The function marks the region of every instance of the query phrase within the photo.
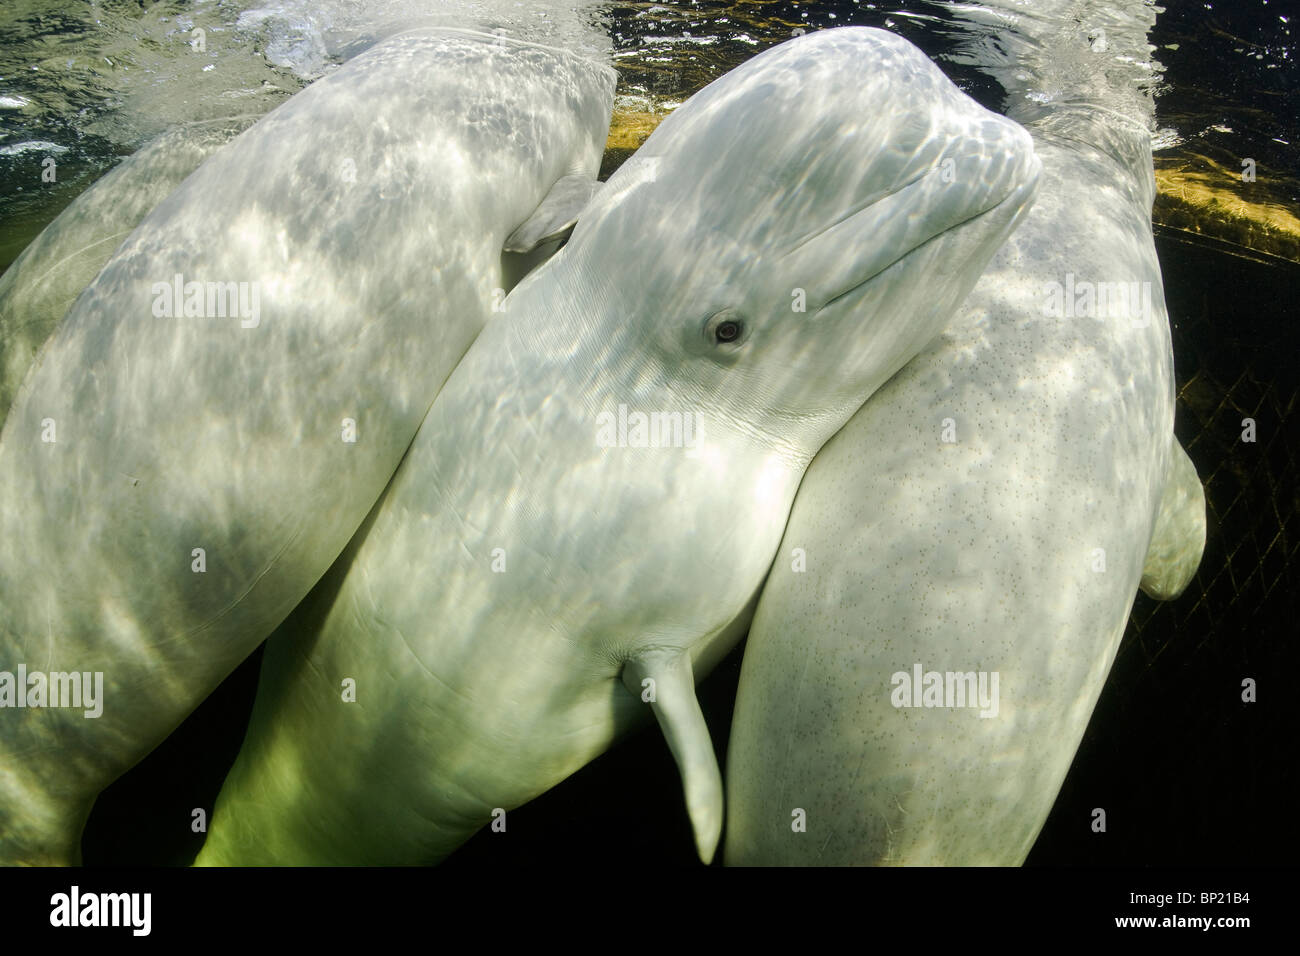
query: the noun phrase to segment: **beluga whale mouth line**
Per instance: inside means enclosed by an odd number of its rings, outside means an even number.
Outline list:
[[[877,203],[903,192],[934,172],[933,166],[917,171],[917,174],[905,182],[887,187],[869,195],[849,208],[840,216],[829,224],[814,230],[797,241],[786,255],[796,253],[809,242],[838,227],[860,213],[864,212]]]
[[[1028,204],[1037,185],[1042,165],[1034,154],[1030,154],[1026,169],[1021,178],[1003,197],[986,208],[939,230],[929,237],[861,280],[825,302],[818,311],[837,305],[886,272],[940,240],[946,234],[960,229],[993,214],[1013,208],[1016,212],[1014,222],[1018,223],[1028,211]],[[890,196],[896,194],[924,177],[920,176]]]

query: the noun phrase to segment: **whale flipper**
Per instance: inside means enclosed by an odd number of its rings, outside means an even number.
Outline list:
[[[1191,581],[1203,555],[1206,533],[1205,498],[1202,486],[1193,464],[1179,442],[1174,438],[1170,465],[1151,541],[1145,558],[1140,587],[1145,594],[1156,600],[1170,600],[1179,596]]]
[[[650,703],[680,772],[699,858],[706,864],[711,863],[720,838],[724,808],[721,774],[708,729],[696,696],[689,652],[683,649],[657,653],[650,652],[628,661],[623,670],[623,682],[632,693],[643,698],[649,681],[653,681],[653,696]]]
[[[559,178],[536,210],[505,240],[504,251],[515,253],[528,253],[545,242],[566,236],[576,223],[579,214],[603,184],[589,176],[582,174],[573,174]]]

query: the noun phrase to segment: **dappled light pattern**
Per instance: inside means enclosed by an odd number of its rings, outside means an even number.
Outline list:
[[[566,173],[596,174],[612,100],[613,70],[569,53],[483,34],[452,30],[406,34],[370,50],[268,115],[213,156],[145,218],[69,312],[19,393],[0,442],[0,658],[38,668],[104,673],[104,714],[94,721],[60,708],[6,710],[0,745],[0,859],[17,862],[64,858],[96,793],[153,747],[291,611],[335,559],[382,491],[440,386],[488,319],[502,292],[501,245]],[[186,283],[223,283],[239,292],[214,311],[212,293],[191,295]]]
[[[86,190],[24,250],[0,277],[0,427],[35,356],[76,299],[141,220],[183,181],[201,162],[252,123],[255,117],[242,117],[189,124],[164,133]]]

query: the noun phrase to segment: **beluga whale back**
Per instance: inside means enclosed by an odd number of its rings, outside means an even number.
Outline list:
[[[981,56],[1011,51],[991,68],[1010,93],[1009,112],[1031,132],[1044,172],[1033,209],[997,254],[949,326],[861,409],[809,467],[748,636],[728,749],[726,863],[745,865],[1018,865],[1025,859],[1052,806],[1113,660],[1139,585],[1154,597],[1174,597],[1187,585],[1200,559],[1205,539],[1205,501],[1192,464],[1173,437],[1174,399],[1170,329],[1149,218],[1154,192],[1149,126],[1151,111],[1147,33],[1152,7],[1069,3],[1001,10],[966,3],[956,13]],[[998,35],[998,45],[980,43],[985,24]]]
[[[68,862],[79,858],[79,832],[97,792],[151,749],[300,602],[344,547],[384,488],[441,385],[504,297],[510,282],[502,250],[520,230],[541,240],[556,235],[573,209],[545,201],[552,190],[574,197],[574,180],[594,180],[608,127],[615,77],[610,66],[547,47],[463,30],[419,30],[389,38],[293,97],[210,157],[140,223],[60,322],[19,391],[0,442],[0,660],[36,672],[100,675],[103,713],[94,719],[18,688],[25,706],[0,696],[0,863]],[[532,222],[540,207],[560,222]]]
[[[1024,130],[976,105],[908,42],[883,31],[853,28],[800,37],[759,55],[710,85],[669,116],[583,211],[566,247],[516,287],[442,390],[366,528],[268,648],[248,737],[218,800],[200,863],[429,863],[439,860],[480,828],[576,772],[652,709],[679,766],[699,856],[712,858],[722,825],[722,780],[692,686],[743,634],[806,464],[863,401],[937,333],[1031,199],[1039,166]]]

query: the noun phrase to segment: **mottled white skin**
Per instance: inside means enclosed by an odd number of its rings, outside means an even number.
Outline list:
[[[80,829],[97,792],[146,754],[290,612],[335,559],[385,487],[438,389],[490,316],[502,275],[502,244],[566,174],[595,175],[605,140],[615,77],[612,69],[565,52],[465,31],[417,31],[385,41],[274,110],[202,165],[143,221],[68,313],[15,400],[0,443],[0,661],[33,669],[104,672],[103,716],[87,720],[75,709],[0,709],[0,861],[28,863],[77,859]],[[157,318],[151,285],[179,272],[189,279],[260,283],[260,324],[246,329],[237,318]],[[56,443],[41,442],[43,418],[57,422]],[[192,571],[194,548],[206,549],[206,572]],[[356,422],[356,442],[343,441],[343,419]]]
[[[1000,250],[947,331],[874,396],[812,462],[797,497],[778,558],[760,600],[746,646],[728,756],[728,827],[724,859],[730,864],[1020,864],[1053,805],[1124,632],[1170,471],[1174,401],[1170,337],[1149,216],[1154,190],[1148,134],[1121,117],[1099,113],[1050,117],[1028,125],[1045,168],[1035,204],[1024,222]],[[975,709],[897,708],[891,705],[891,676],[919,662],[925,671],[998,671],[1000,707],[997,717],[979,718]],[[1154,313],[1144,329],[1126,319],[1054,318],[1045,314],[1046,282],[1064,282],[1069,271],[1080,281],[1150,281]],[[1193,570],[1203,542],[1203,502],[1198,490],[1187,497],[1200,512],[1200,532],[1169,542]],[[792,571],[794,548],[806,550],[806,572]],[[953,419],[956,442],[943,442],[944,419]],[[806,832],[794,832],[794,811],[806,811]],[[1096,549],[1104,549],[1105,571],[1095,571]]]
[[[308,600],[301,629],[270,642],[248,737],[219,797],[200,863],[406,864],[436,862],[502,809],[521,805],[585,765],[646,712],[638,693],[644,676],[657,681],[655,711],[682,770],[698,851],[711,857],[721,824],[720,777],[692,686],[742,635],[807,461],[863,400],[940,329],[1032,194],[1037,164],[1024,131],[965,98],[915,47],[881,30],[845,29],[810,35],[762,53],[704,90],[668,118],[584,213],[566,247],[519,286],[449,379],[355,550]],[[619,406],[701,416],[699,449],[599,447],[597,415]],[[714,338],[718,314],[744,319],[743,339],[722,345]],[[990,175],[945,183],[942,160]],[[341,701],[341,681],[356,681],[357,703]],[[795,287],[807,292],[807,312],[790,308]],[[496,548],[504,549],[505,571],[492,573]]]
[[[24,250],[0,277],[0,423],[1,427],[19,387],[39,351],[73,303],[139,222],[204,160],[254,121],[254,116],[195,123],[164,133],[116,166],[68,205]]]

